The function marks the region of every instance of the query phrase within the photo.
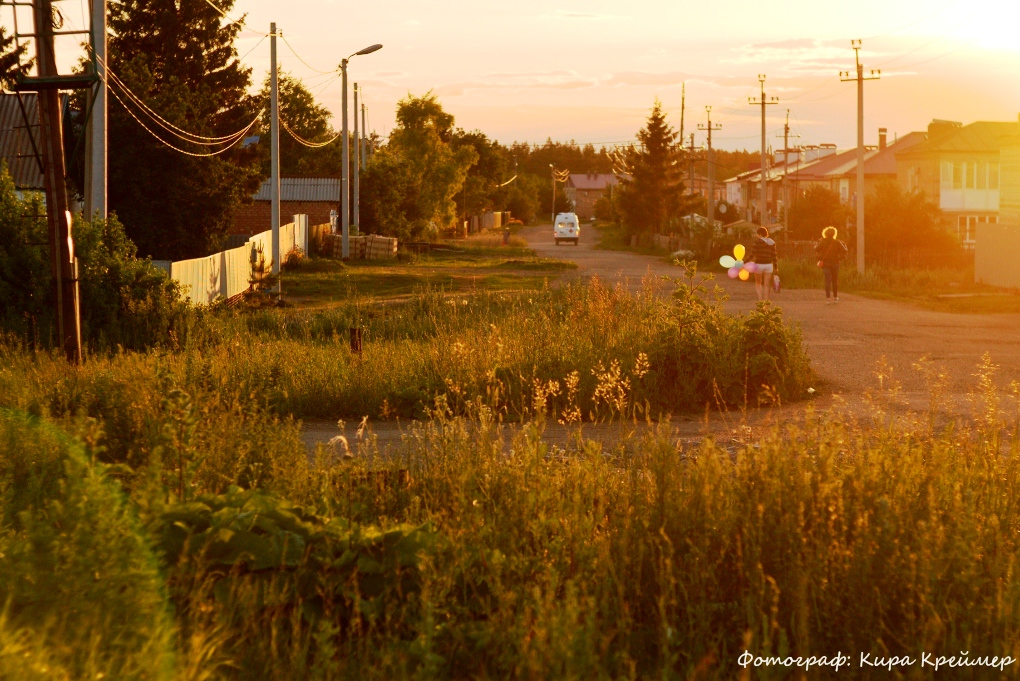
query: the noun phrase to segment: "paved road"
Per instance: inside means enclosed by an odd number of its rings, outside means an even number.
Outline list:
[[[975,384],[974,371],[986,351],[1000,367],[998,384],[1007,385],[1013,380],[1020,380],[1020,315],[970,315],[933,312],[905,304],[876,300],[845,294],[838,305],[825,305],[820,280],[818,290],[786,290],[774,298],[787,317],[800,325],[809,356],[827,394],[857,395],[877,385],[874,373],[883,356],[910,402],[927,400],[927,383],[912,366],[925,354],[948,371],[951,391],[963,395]],[[648,274],[676,277],[678,269],[658,258],[629,253],[594,249],[598,234],[591,227],[583,227],[580,246],[554,244],[550,226],[527,228],[520,233],[540,255],[574,261],[580,266],[571,276],[583,277],[596,276],[611,283],[625,278],[635,289]],[[734,281],[720,275],[717,279],[731,297],[725,306],[734,313],[752,310],[757,300],[753,283]],[[709,269],[724,276],[721,266]]]

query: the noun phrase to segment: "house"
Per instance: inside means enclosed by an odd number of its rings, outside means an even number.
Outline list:
[[[696,194],[702,196],[707,200],[709,191],[709,184],[708,177],[702,174],[695,172],[685,174],[684,179],[689,194]],[[717,179],[714,185],[714,194],[716,203],[727,200],[726,187],[724,183]]]
[[[935,120],[929,125],[926,140],[896,155],[898,181],[903,190],[923,192],[938,205],[950,229],[955,229],[962,243],[968,246],[974,246],[979,225],[998,222],[1000,207],[1000,152],[1005,140],[1020,133],[1020,122],[976,122],[965,126],[957,122]]]
[[[832,181],[824,175],[830,170],[846,160],[845,152],[839,154],[834,143],[801,147],[786,154],[780,151],[775,154],[772,165],[767,170],[767,201],[769,214],[773,217],[782,214],[785,205],[784,194],[792,198],[814,184],[828,186]],[[761,171],[758,166],[725,181],[725,194],[728,202],[737,206],[748,221],[755,221],[760,201]]]
[[[999,194],[999,209],[996,221],[986,220],[975,225],[974,263],[976,283],[984,283],[1002,287],[1020,288],[1020,268],[1015,267],[1016,254],[1020,248],[1020,133],[1002,137],[1000,143],[998,188]]]
[[[339,178],[331,177],[281,177],[280,183],[281,223],[290,222],[290,216],[298,214],[308,214],[308,224],[312,226],[330,222],[330,213],[339,208],[341,183]],[[232,235],[253,235],[271,229],[271,201],[270,180],[265,180],[255,195],[253,204],[239,208],[235,214]]]
[[[36,150],[42,150],[39,135],[38,101],[35,93],[16,94],[2,93],[0,97],[0,157],[6,165],[18,192],[33,191],[44,192],[44,179],[40,163]]]
[[[925,142],[927,135],[922,132],[912,132],[888,145],[886,128],[879,128],[879,143],[877,148],[866,148],[864,166],[864,187],[866,196],[874,192],[876,185],[882,182],[898,182],[897,155]],[[856,150],[842,155],[850,159],[825,173],[825,177],[829,178],[831,190],[839,195],[841,203],[854,204],[857,191],[857,159]]]
[[[612,188],[619,184],[619,180],[615,174],[603,174],[588,173],[584,174],[570,174],[564,188],[564,193],[571,202],[578,217],[583,220],[590,219],[594,214],[594,207],[597,200],[608,193],[612,192]]]

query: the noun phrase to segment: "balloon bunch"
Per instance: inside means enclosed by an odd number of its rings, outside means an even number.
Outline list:
[[[726,255],[722,256],[719,260],[720,264],[728,270],[728,276],[732,279],[738,278],[743,281],[748,280],[751,273],[756,271],[756,263],[743,261],[746,251],[745,247],[738,243],[734,248],[734,257]]]

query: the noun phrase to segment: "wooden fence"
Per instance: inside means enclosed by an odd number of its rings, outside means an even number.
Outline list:
[[[374,235],[348,236],[349,246],[349,255],[351,259],[377,259],[392,258],[396,256],[398,245],[398,239]],[[328,257],[341,258],[343,242],[342,235],[334,234],[325,234],[319,237],[319,253]]]

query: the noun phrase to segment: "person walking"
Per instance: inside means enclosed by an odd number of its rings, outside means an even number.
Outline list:
[[[774,240],[770,238],[768,229],[763,226],[757,229],[757,236],[752,244],[750,261],[755,264],[754,272],[756,289],[759,301],[764,300],[768,302],[773,283],[773,275],[778,274],[778,267],[776,245]]]
[[[822,230],[822,238],[815,247],[815,251],[819,259],[817,264],[823,271],[826,296],[826,304],[839,303],[838,284],[840,264],[841,259],[848,251],[846,244],[837,239],[838,233],[836,227],[830,226]]]

